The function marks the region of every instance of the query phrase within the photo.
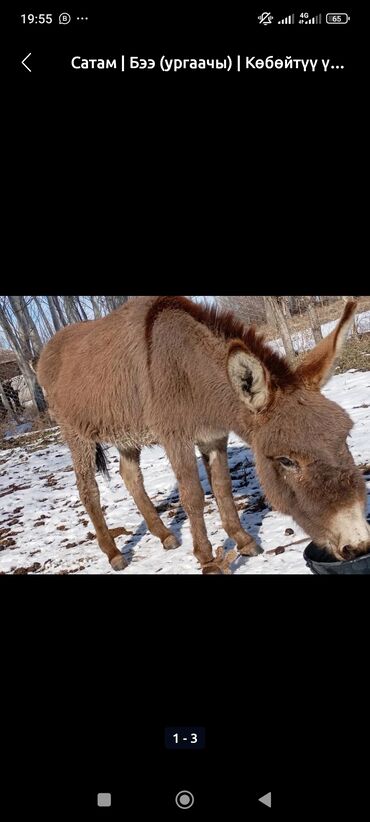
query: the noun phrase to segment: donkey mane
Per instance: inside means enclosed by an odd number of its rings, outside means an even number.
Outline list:
[[[247,327],[230,311],[223,310],[216,306],[203,306],[195,303],[183,296],[159,296],[154,302],[147,313],[145,334],[148,350],[148,366],[150,366],[152,337],[154,323],[160,314],[165,310],[182,311],[190,315],[193,319],[209,328],[215,335],[234,342],[237,348],[239,343],[264,364],[276,384],[282,387],[295,384],[296,376],[286,359],[276,352],[267,344],[263,335],[257,331],[254,326]]]

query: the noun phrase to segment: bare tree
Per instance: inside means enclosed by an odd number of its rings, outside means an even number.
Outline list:
[[[34,297],[35,302],[37,306],[40,316],[42,319],[47,332],[47,336],[50,338],[54,333],[51,323],[48,318],[46,312],[43,307],[42,303],[42,299],[46,299],[39,297]]]
[[[33,351],[30,343],[31,337],[31,332],[27,332],[27,322],[28,312],[24,314],[22,304],[15,300],[12,305],[12,299],[10,298],[2,298],[0,305],[0,324],[8,343],[16,354],[19,366],[28,387],[30,395],[37,409],[41,412],[46,411],[46,404],[40,387],[37,382],[36,375],[30,364],[33,358],[35,352],[37,354],[41,351],[42,343],[40,339],[40,350]],[[13,304],[17,307],[16,313],[13,312]],[[6,299],[10,303],[7,307]]]
[[[278,297],[279,303],[283,312],[284,316],[287,320],[291,320],[290,299],[288,296],[281,296],[283,297]]]
[[[308,313],[310,321],[310,324],[316,345],[323,339],[320,321],[316,307],[315,301],[313,297],[308,297],[307,308]]]
[[[86,321],[88,318],[83,305],[81,297],[77,296],[76,299],[76,304],[77,304],[83,321]]]
[[[276,324],[280,335],[282,339],[286,355],[289,361],[294,361],[295,357],[295,353],[286,319],[283,312],[280,304],[279,297],[275,296],[266,296],[266,301],[275,317]]]
[[[55,332],[59,330],[63,327],[56,305],[52,296],[48,296],[46,297],[49,309],[54,327]]]
[[[267,297],[265,295],[263,298],[266,317],[266,321],[268,326],[273,329],[276,328],[277,330],[277,325],[275,313],[270,304]]]
[[[63,311],[62,306],[59,300],[59,296],[53,295],[52,299],[58,314],[62,327],[67,325],[68,321],[64,315]]]
[[[12,312],[9,317],[9,323],[13,322],[13,327],[17,328],[18,336],[21,341],[22,349],[25,355],[30,359],[35,353],[32,347],[29,324],[21,303],[21,298],[18,296],[9,296],[8,299]]]
[[[9,296],[9,300],[16,318],[18,325],[23,337],[24,341],[32,356],[40,353],[43,345],[38,329],[30,311],[29,307],[33,298],[26,300],[25,296]]]
[[[95,296],[90,296],[90,298],[94,314],[94,318],[97,319],[101,317],[102,315],[101,309],[97,299]]]
[[[75,296],[70,295],[63,295],[63,302],[65,310],[69,323],[79,322],[82,318],[79,309],[77,301]]]

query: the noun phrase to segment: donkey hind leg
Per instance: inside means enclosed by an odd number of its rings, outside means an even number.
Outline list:
[[[145,491],[142,474],[140,467],[140,451],[136,449],[131,449],[119,447],[120,457],[120,472],[123,480],[136,505],[143,517],[151,533],[162,541],[163,547],[167,550],[177,548],[179,544],[176,537],[163,523],[154,505]]]
[[[254,540],[242,527],[232,495],[232,486],[227,457],[227,437],[210,443],[200,443],[199,447],[205,464],[208,462],[213,492],[218,506],[223,527],[230,538],[236,542],[239,553],[248,556],[254,556],[258,554],[259,550]]]
[[[201,451],[202,460],[205,468],[208,480],[209,485],[211,490],[211,493],[213,493],[212,481],[211,468],[210,463],[209,454],[206,453]]]
[[[212,554],[212,547],[207,534],[204,518],[204,493],[200,481],[194,447],[180,447],[166,444],[165,448],[178,482],[181,501],[184,508],[188,515],[192,534],[194,554],[202,567],[203,573],[221,574],[221,570]]]
[[[94,526],[99,547],[107,556],[112,567],[116,571],[123,570],[128,564],[125,558],[117,548],[105,521],[101,508],[99,491],[95,476],[95,443],[82,440],[77,437],[67,439],[72,456],[80,498]]]

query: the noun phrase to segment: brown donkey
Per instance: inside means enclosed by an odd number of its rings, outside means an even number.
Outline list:
[[[353,424],[347,412],[319,392],[328,379],[352,321],[357,302],[349,301],[335,330],[308,353],[295,370],[263,341],[253,328],[247,328],[231,314],[197,305],[183,297],[137,297],[104,318],[71,325],[59,331],[43,350],[36,370],[51,410],[62,429],[71,450],[80,497],[94,525],[98,542],[116,571],[128,565],[113,541],[117,531],[108,530],[102,511],[94,470],[105,465],[101,442],[116,444],[120,454],[120,474],[151,532],[161,540],[165,549],[178,547],[176,537],[165,527],[144,488],[140,465],[140,449],[145,445],[161,444],[166,451],[177,479],[182,503],[189,517],[195,553],[205,573],[220,573],[220,567],[213,555],[204,520],[204,495],[198,473],[194,444],[200,448],[225,530],[241,554],[252,556],[259,552],[253,538],[242,528],[233,499],[227,459],[227,437],[231,430],[254,448],[258,473],[268,498],[277,509],[292,516],[317,544],[327,547],[339,560],[365,552],[370,546],[370,531],[364,515],[366,493],[364,480],[350,453],[346,441]]]

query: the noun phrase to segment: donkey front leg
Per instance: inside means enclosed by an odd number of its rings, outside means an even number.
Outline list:
[[[94,526],[99,547],[107,555],[112,568],[116,571],[123,570],[128,564],[125,558],[117,548],[113,538],[108,528],[101,508],[99,491],[95,476],[95,443],[85,441],[77,437],[67,439],[72,456],[80,498]],[[114,529],[120,532],[124,529]]]
[[[248,556],[255,556],[260,552],[254,540],[242,527],[232,495],[232,486],[228,464],[227,453],[227,437],[210,443],[200,443],[199,447],[205,464],[208,468],[212,489],[219,509],[223,527],[230,538],[236,542],[239,553]]]
[[[194,553],[201,565],[204,573],[221,573],[212,552],[212,547],[207,534],[204,518],[204,493],[200,482],[194,446],[165,446],[166,451],[177,479],[181,502],[189,518],[193,541],[193,547]]]
[[[140,451],[135,449],[126,449],[119,446],[120,458],[120,473],[125,484],[135,503],[147,524],[149,531],[161,540],[165,549],[173,549],[178,547],[178,542],[176,536],[169,531],[163,523],[153,503],[152,503],[145,490],[142,474],[140,467]]]

